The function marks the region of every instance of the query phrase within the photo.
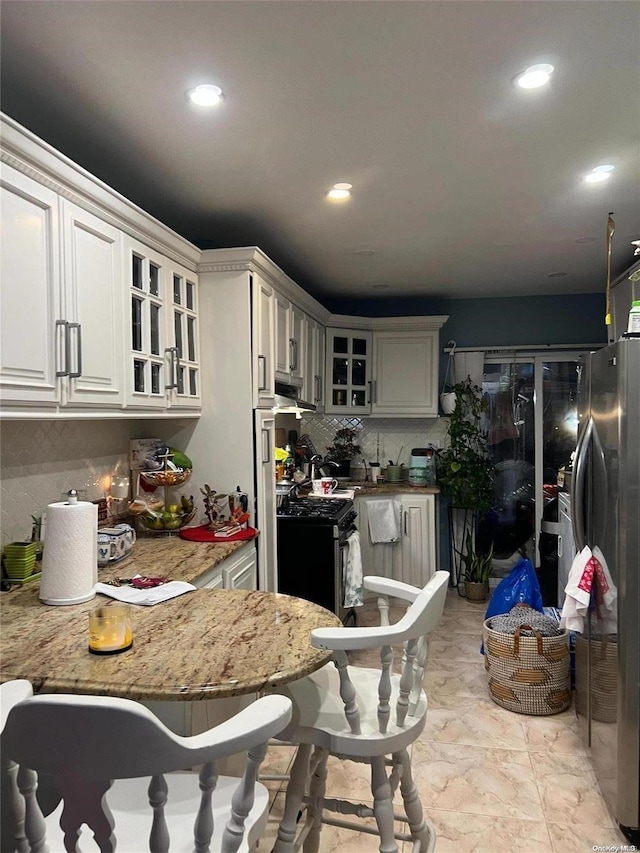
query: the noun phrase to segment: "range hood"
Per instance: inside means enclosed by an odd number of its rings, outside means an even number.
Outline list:
[[[301,417],[303,412],[315,412],[316,408],[315,404],[302,400],[299,395],[300,391],[298,388],[281,383],[276,382],[275,387],[275,404],[274,409],[279,413],[294,413],[297,417]]]

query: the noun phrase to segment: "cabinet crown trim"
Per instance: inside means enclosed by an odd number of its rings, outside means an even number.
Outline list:
[[[0,113],[0,129],[2,140],[0,160],[85,210],[194,272],[201,253],[198,248],[80,166],[5,114]]]
[[[306,291],[297,284],[258,247],[238,247],[240,248],[203,250],[198,268],[198,274],[209,273],[243,271],[255,272],[263,276],[277,291],[315,319],[326,325],[329,314],[328,310]]]
[[[372,318],[331,314],[329,318],[328,326],[335,328],[369,331],[438,331],[448,320],[450,315],[395,317],[378,317]]]

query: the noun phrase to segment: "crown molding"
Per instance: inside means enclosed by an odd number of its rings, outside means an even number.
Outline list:
[[[190,270],[195,272],[201,253],[200,249],[147,213],[8,116],[0,113],[0,127],[1,141],[0,160],[68,200]]]
[[[282,295],[289,299],[313,318],[326,325],[331,313],[306,291],[297,284],[258,247],[252,247],[243,247],[203,250],[197,269],[198,274],[243,271],[254,272],[260,275]]]
[[[327,325],[333,327],[359,330],[376,331],[438,331],[449,319],[449,315],[394,317],[360,317],[348,315],[330,314]]]

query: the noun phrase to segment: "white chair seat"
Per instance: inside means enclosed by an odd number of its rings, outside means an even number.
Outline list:
[[[149,836],[152,819],[145,781],[139,779],[117,780],[106,794],[106,800],[113,816],[117,832],[117,853],[141,853],[141,838]],[[171,853],[194,853],[193,827],[199,803],[198,773],[181,772],[166,774],[168,789],[168,799],[164,811],[171,842]],[[214,823],[214,832],[209,846],[212,853],[222,850],[222,835],[231,807],[231,800],[240,780],[236,778],[220,776],[216,784],[213,813]],[[238,849],[240,853],[246,853],[254,846],[263,833],[268,820],[269,792],[261,783],[255,783],[255,800],[245,822],[245,835]],[[56,810],[45,818],[47,844],[51,853],[66,853],[59,824],[64,805],[62,801]],[[100,850],[87,826],[83,825],[78,840],[79,849],[84,853],[92,853]]]
[[[279,693],[289,697],[293,704],[292,721],[278,738],[285,739],[296,739],[300,742],[310,742],[334,754],[345,754],[366,758],[373,755],[387,755],[405,748],[417,738],[426,724],[427,698],[422,689],[414,714],[406,717],[404,727],[398,727],[391,715],[385,734],[379,731],[377,699],[380,670],[349,666],[349,679],[359,697],[372,696],[374,701],[359,704],[361,734],[345,732],[345,707],[340,695],[340,682],[338,671],[331,662],[320,670],[298,681],[280,688]],[[391,689],[390,704],[394,706],[400,694],[400,675],[391,676]]]

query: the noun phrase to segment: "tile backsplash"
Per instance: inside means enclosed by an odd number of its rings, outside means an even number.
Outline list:
[[[61,500],[63,493],[72,488],[82,492],[82,499],[94,500],[105,496],[111,473],[128,470],[128,441],[139,434],[139,426],[135,421],[115,420],[103,421],[4,421],[0,433],[1,487],[0,523],[2,544],[31,537],[32,515],[40,516],[49,503]]]
[[[106,496],[110,475],[128,470],[129,439],[147,435],[164,435],[161,425],[133,420],[114,420],[88,421],[3,421],[0,431],[0,522],[1,544],[30,537],[33,516],[40,516],[49,503],[61,500],[64,493],[72,487],[82,492],[82,499],[93,500]],[[444,447],[448,418],[416,419],[356,418],[310,416],[294,423],[300,435],[307,432],[319,453],[325,455],[337,429],[347,426],[355,428],[367,463],[378,457],[383,466],[391,458],[407,464],[412,447],[432,445]],[[362,460],[354,460],[353,466],[356,472]]]
[[[355,441],[362,447],[362,455],[367,463],[378,460],[384,468],[389,459],[407,465],[412,448],[431,445],[444,448],[449,418],[367,418],[318,416],[312,415],[302,419],[299,431],[308,435],[318,453],[325,455],[338,429],[345,427],[351,427],[356,430],[358,436]],[[352,462],[352,467],[363,466],[362,459],[357,459]]]

